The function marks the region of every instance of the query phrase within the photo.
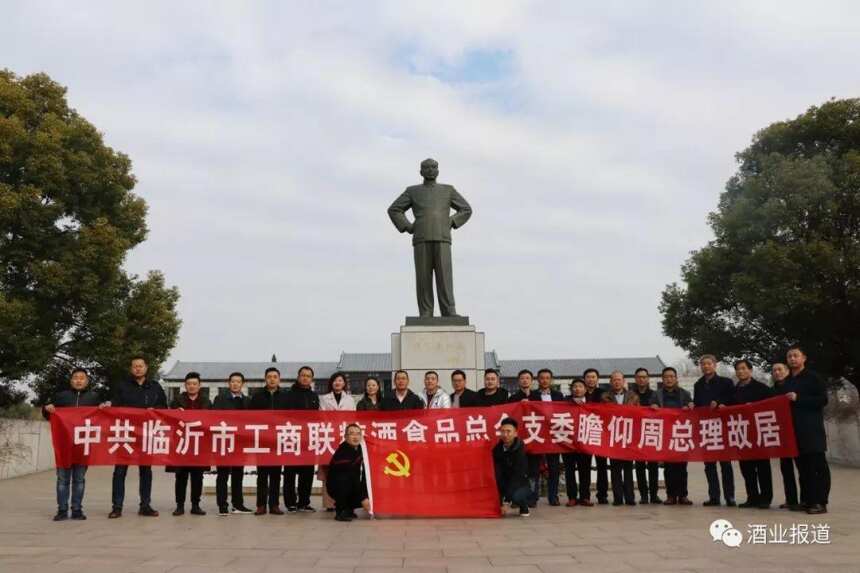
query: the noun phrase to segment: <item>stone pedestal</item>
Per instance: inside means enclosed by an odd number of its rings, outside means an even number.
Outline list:
[[[453,392],[450,377],[453,370],[460,369],[466,373],[468,388],[475,390],[483,386],[485,336],[483,332],[478,332],[475,326],[468,324],[468,318],[464,317],[466,324],[453,324],[445,317],[421,319],[422,324],[418,325],[408,316],[406,325],[400,326],[400,332],[392,334],[392,372],[401,369],[409,373],[410,389],[420,394],[424,391],[424,373],[429,370],[438,371],[440,386],[447,393]]]

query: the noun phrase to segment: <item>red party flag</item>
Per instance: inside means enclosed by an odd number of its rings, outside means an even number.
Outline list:
[[[378,516],[457,517],[501,517],[500,502],[496,484],[491,450],[494,443],[482,440],[467,442],[410,442],[405,439],[382,440],[367,433],[364,446],[366,468],[372,512]]]

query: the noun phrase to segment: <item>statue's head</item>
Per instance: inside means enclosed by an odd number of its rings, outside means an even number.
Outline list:
[[[421,162],[420,167],[420,172],[422,176],[425,180],[435,181],[437,179],[439,171],[438,166],[438,162],[432,158],[428,158]]]

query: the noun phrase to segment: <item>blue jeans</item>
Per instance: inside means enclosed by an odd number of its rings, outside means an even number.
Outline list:
[[[518,506],[521,510],[528,509],[532,492],[530,488],[525,486],[522,486],[513,492],[510,500],[513,505]]]
[[[83,465],[73,465],[69,468],[56,468],[57,478],[56,490],[57,494],[58,510],[59,513],[67,513],[69,508],[69,498],[71,489],[71,507],[72,511],[81,511],[85,488],[85,477],[88,467]]]
[[[125,480],[128,469],[128,465],[118,465],[114,467],[112,486],[112,504],[114,509],[122,509],[125,495]],[[150,466],[139,466],[139,485],[140,507],[149,507],[151,500],[152,476],[152,471]]]

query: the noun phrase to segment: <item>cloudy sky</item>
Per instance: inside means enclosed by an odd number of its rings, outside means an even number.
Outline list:
[[[501,358],[603,357],[658,354],[670,362],[684,356],[661,332],[658,300],[664,285],[678,279],[681,263],[711,237],[705,219],[735,166],[734,157],[758,129],[831,98],[859,96],[860,7],[854,2],[457,2],[137,2],[4,2],[0,34],[0,64],[22,75],[42,70],[67,87],[69,102],[100,129],[110,145],[132,157],[140,195],[149,203],[149,240],[130,254],[127,267],[136,274],[159,268],[181,292],[182,332],[172,360],[267,360],[274,351],[281,360],[335,360],[341,350],[385,352],[405,315],[416,313],[410,240],[392,227],[385,210],[405,186],[419,182],[418,162],[429,155],[440,160],[440,181],[454,184],[471,203],[476,214],[453,238],[457,310],[469,315]]]

